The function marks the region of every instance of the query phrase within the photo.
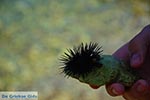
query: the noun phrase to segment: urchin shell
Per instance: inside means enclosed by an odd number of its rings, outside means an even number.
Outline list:
[[[67,49],[68,53],[65,52],[61,59],[62,64],[63,62],[63,68],[62,66],[63,72],[64,73],[68,76],[77,77],[83,76],[83,77],[90,72],[95,68],[97,67],[101,67],[103,65],[100,62],[101,56],[101,52],[103,51],[99,45],[98,47],[98,43],[94,43],[90,42],[88,45],[87,43],[85,44],[81,43],[79,46],[75,47],[72,49]]]

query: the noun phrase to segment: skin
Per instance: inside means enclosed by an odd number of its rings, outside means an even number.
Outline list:
[[[127,90],[126,91],[125,86],[119,83],[107,84],[106,87],[107,92],[112,96],[122,96],[127,100],[149,100],[150,98],[150,53],[149,49],[150,39],[150,25],[147,25],[147,26],[143,28],[141,32],[138,34],[132,39],[127,43],[124,45],[113,54],[113,56],[119,59],[126,61],[126,63],[131,64],[129,65],[135,69],[135,70],[139,72],[143,79],[138,80],[134,83],[132,87]],[[90,86],[95,88],[96,89],[100,87],[98,86],[97,86],[89,84]]]

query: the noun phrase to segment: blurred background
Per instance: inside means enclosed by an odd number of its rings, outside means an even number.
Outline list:
[[[138,33],[142,28],[150,23],[150,0],[1,0],[0,3],[0,91],[38,91],[39,95],[39,100],[123,100],[123,97],[112,97],[107,94],[104,87],[97,90],[92,90],[89,86],[71,78],[65,78],[60,69],[61,64],[59,59],[63,53],[67,48],[71,48],[76,45],[80,44],[81,42],[88,43],[91,41],[99,43],[103,47],[104,53],[108,54],[112,54],[116,50],[122,45],[128,41]]]

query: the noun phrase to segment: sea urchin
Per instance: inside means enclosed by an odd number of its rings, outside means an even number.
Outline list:
[[[98,67],[100,67],[103,65],[100,62],[101,56],[101,52],[104,51],[100,49],[102,48],[96,43],[94,43],[90,42],[88,45],[87,43],[85,44],[81,43],[79,46],[75,47],[72,49],[67,49],[68,53],[65,52],[61,59],[62,64],[63,62],[62,70],[63,68],[63,73],[67,74],[66,75],[66,76],[77,77],[81,76],[84,77],[90,72],[94,69]]]

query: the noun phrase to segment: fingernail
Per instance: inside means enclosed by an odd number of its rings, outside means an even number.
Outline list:
[[[148,87],[147,84],[143,83],[144,84],[139,83],[139,85],[137,87],[137,92],[142,92],[146,91]]]
[[[123,88],[119,87],[117,88],[112,88],[112,90],[113,94],[117,95],[121,95],[123,92]]]
[[[141,62],[140,55],[138,54],[134,54],[131,59],[131,66],[135,68],[139,67]]]
[[[113,94],[118,95],[119,94],[117,90],[116,89],[112,89]]]
[[[140,86],[137,87],[137,92],[141,92],[145,91],[145,88],[144,87],[140,85]]]

